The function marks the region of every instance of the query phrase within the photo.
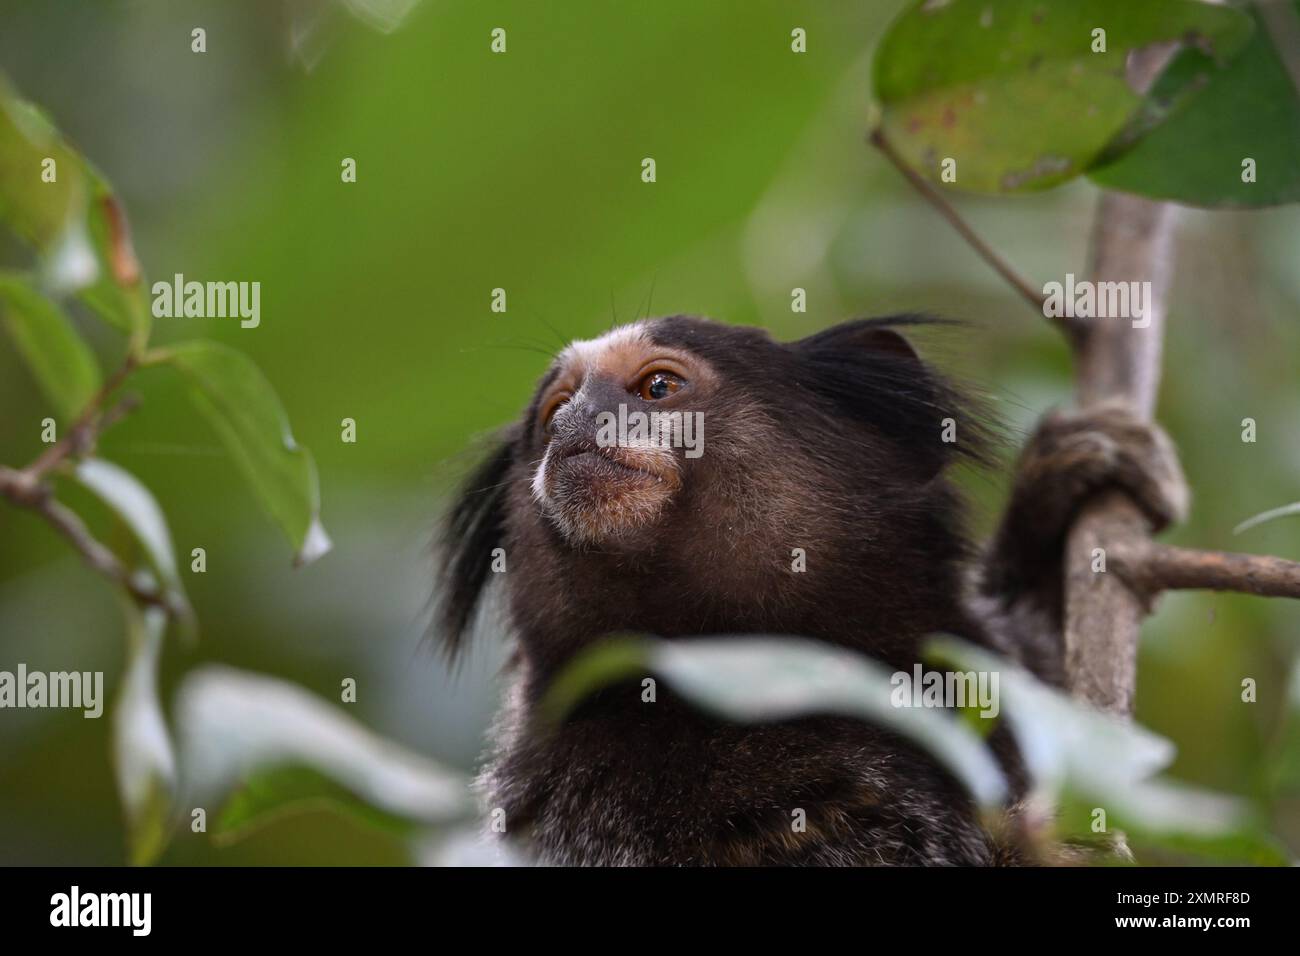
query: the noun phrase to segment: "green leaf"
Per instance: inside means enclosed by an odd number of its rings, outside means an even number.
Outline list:
[[[48,118],[31,104],[18,99],[6,80],[0,77],[0,217],[23,239],[39,249],[47,249],[56,245],[76,222],[89,199],[89,189],[80,159],[62,140]],[[47,158],[54,161],[54,182],[44,182],[42,178]]]
[[[0,319],[39,386],[60,417],[66,421],[73,420],[87,405],[101,384],[99,368],[92,353],[61,309],[38,291],[30,279],[10,273],[0,273]]]
[[[1174,760],[1174,744],[1136,724],[1096,710],[1043,683],[1022,668],[987,651],[950,638],[938,638],[930,644],[926,655],[948,667],[998,674],[1001,709],[1009,723],[1035,788],[1060,806],[1059,825],[1065,836],[1091,838],[1092,809],[1105,809],[1108,830],[1119,829],[1169,849],[1275,864],[1286,861],[1276,842],[1263,831],[1260,814],[1244,800],[1197,789],[1156,776]]]
[[[126,615],[128,644],[127,666],[119,691],[113,718],[113,754],[119,793],[127,820],[129,857],[133,865],[147,865],[155,860],[166,846],[170,828],[170,816],[176,781],[175,757],[158,695],[157,674],[166,623],[166,614],[157,608],[142,609],[126,596],[122,600]]]
[[[101,458],[91,457],[78,462],[73,473],[77,481],[97,496],[127,527],[144,552],[147,566],[153,577],[165,587],[178,609],[187,610],[188,604],[177,566],[170,533],[163,513],[150,491],[137,479],[124,469]]]
[[[314,768],[301,765],[275,767],[250,774],[233,792],[222,808],[213,832],[214,841],[225,844],[237,842],[279,819],[317,809],[325,809],[360,821],[398,837],[408,837],[421,832],[421,824],[370,805],[350,790]]]
[[[1160,100],[1176,82],[1196,91],[1190,104],[1149,133],[1130,150],[1088,173],[1098,185],[1160,199],[1207,207],[1257,207],[1300,201],[1300,92],[1278,54],[1278,41],[1271,36],[1264,17],[1257,8],[1253,12],[1257,25],[1247,49],[1221,70],[1195,49],[1183,52],[1165,73],[1172,78],[1153,89],[1150,99]],[[1272,16],[1289,17],[1300,32],[1300,2],[1278,4]],[[1254,159],[1256,182],[1242,182],[1243,159]]]
[[[317,472],[310,452],[295,443],[285,412],[271,384],[251,360],[238,351],[213,342],[197,341],[172,346],[159,352],[160,359],[181,371],[194,386],[192,394],[197,407],[207,416],[253,488],[265,509],[282,529],[296,550],[295,563],[306,564],[325,554],[332,545],[319,519],[319,498]]]
[[[589,693],[622,679],[658,674],[689,702],[733,721],[748,722],[780,720],[812,713],[834,713],[861,717],[916,741],[945,766],[968,790],[981,807],[998,807],[1006,796],[1005,782],[996,761],[969,725],[934,710],[893,706],[891,672],[876,662],[847,650],[803,639],[779,637],[726,637],[675,641],[625,639],[599,644],[579,655],[550,688],[542,710],[553,720],[563,715]]]
[[[916,1],[892,24],[877,49],[873,65],[874,88],[881,107],[881,128],[896,150],[916,169],[938,180],[944,158],[956,160],[955,189],[987,193],[1014,193],[1044,189],[1079,175],[1123,132],[1143,101],[1126,82],[1125,65],[1130,52],[1151,44],[1194,37],[1222,61],[1240,50],[1251,32],[1251,19],[1230,8],[1182,0],[986,0],[975,2]],[[1106,52],[1092,52],[1093,29],[1106,30]]]
[[[559,722],[589,695],[600,688],[634,676],[642,676],[649,669],[655,646],[655,642],[635,637],[615,637],[597,643],[574,657],[555,678],[547,690],[540,706],[540,712],[544,719],[553,724]]]
[[[143,277],[130,240],[125,214],[103,177],[64,141],[48,118],[32,105],[20,99],[5,78],[0,75],[0,218],[41,255],[42,284],[57,293],[79,293],[105,320],[131,335],[137,348],[146,340],[152,318],[145,299]],[[53,160],[54,182],[43,179],[47,160]]]
[[[222,807],[215,834],[228,841],[240,838],[277,816],[326,805],[388,830],[403,830],[410,824],[425,826],[441,825],[469,819],[476,812],[468,779],[369,731],[338,708],[290,683],[223,667],[206,667],[189,674],[178,693],[176,711],[187,805]]]

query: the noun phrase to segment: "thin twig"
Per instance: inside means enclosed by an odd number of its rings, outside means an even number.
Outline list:
[[[1237,592],[1269,597],[1300,598],[1300,563],[1275,557],[1183,548],[1149,542],[1112,550],[1109,555],[1113,568],[1132,586],[1151,595],[1165,590],[1202,589]]]
[[[17,505],[32,511],[41,517],[73,545],[90,567],[121,587],[140,603],[163,608],[176,617],[183,615],[187,610],[178,604],[164,591],[150,585],[130,572],[109,549],[95,538],[77,514],[54,498],[48,486],[43,483],[33,484],[29,474],[0,466],[0,493]]]
[[[138,395],[128,394],[102,415],[98,421],[97,428],[97,435],[102,433],[125,418],[137,409],[141,403]]]
[[[1046,296],[1021,276],[990,246],[985,242],[961,216],[938,188],[909,165],[897,151],[879,127],[869,134],[869,140],[911,184],[950,224],[966,241],[974,251],[1020,294],[1036,311],[1055,322],[1071,340],[1079,332],[1069,318],[1047,316]]]
[[[107,425],[116,421],[135,405],[128,406],[124,412],[120,406],[104,418],[108,421],[100,420],[99,412],[109,397],[137,367],[137,359],[132,355],[128,355],[123,364],[93,395],[86,406],[61,439],[52,445],[23,471],[34,481],[39,482],[66,458],[83,455],[94,447],[99,434]]]
[[[139,404],[136,396],[127,396],[106,411],[102,411],[108,399],[135,369],[139,361],[129,354],[122,366],[102,384],[64,435],[24,469],[18,470],[0,465],[0,494],[14,504],[38,515],[69,541],[90,567],[122,588],[139,603],[163,608],[175,618],[186,618],[190,613],[188,607],[165,589],[154,585],[142,576],[133,574],[107,547],[97,540],[76,513],[55,499],[48,478],[63,462],[92,453],[101,433],[130,413]]]

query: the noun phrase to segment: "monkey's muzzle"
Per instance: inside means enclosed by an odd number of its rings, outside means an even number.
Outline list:
[[[575,437],[553,440],[533,479],[533,491],[543,508],[566,537],[575,542],[598,542],[652,524],[681,484],[680,467],[671,448],[652,446],[599,446],[592,438]]]

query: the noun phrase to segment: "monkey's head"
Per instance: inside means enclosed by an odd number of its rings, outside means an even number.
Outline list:
[[[919,358],[895,327],[925,321],[911,316],[848,322],[792,343],[775,342],[765,331],[678,316],[633,324],[563,349],[543,378],[526,411],[467,486],[448,521],[442,629],[455,649],[494,570],[503,571],[514,625],[527,646],[530,632],[544,655],[618,630],[667,635],[756,631],[827,635],[849,607],[862,627],[889,625],[890,614],[934,596],[963,550],[957,500],[942,472],[956,454],[982,455],[981,430],[969,404]]]

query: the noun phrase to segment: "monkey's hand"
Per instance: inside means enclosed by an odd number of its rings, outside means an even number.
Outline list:
[[[1077,412],[1056,411],[1044,417],[1025,447],[1018,464],[1007,510],[983,565],[979,590],[986,597],[999,599],[1003,609],[1024,600],[1049,613],[1059,628],[1064,537],[1080,508],[1097,493],[1114,488],[1126,493],[1149,519],[1155,532],[1185,517],[1190,497],[1173,444],[1159,426],[1140,420],[1126,404],[1112,402]]]
[[[1139,419],[1125,403],[1111,402],[1080,412],[1054,412],[1046,415],[1025,447],[1017,467],[1008,516],[1021,524],[1017,530],[1047,542],[1058,541],[1081,505],[1096,493],[1111,487],[1125,491],[1146,514],[1157,532],[1186,516],[1189,494],[1173,444],[1158,426]]]

